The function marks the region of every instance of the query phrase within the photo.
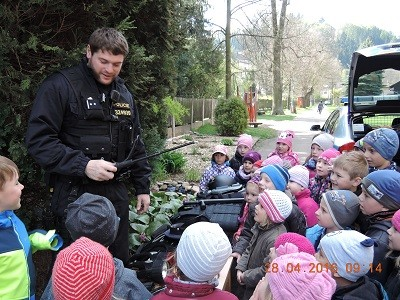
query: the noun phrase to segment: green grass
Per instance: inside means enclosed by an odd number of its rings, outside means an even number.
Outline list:
[[[273,138],[277,136],[277,134],[276,130],[269,128],[261,127],[255,128],[249,127],[245,129],[245,133],[252,135],[253,137],[257,137],[260,139],[266,139]],[[200,127],[196,130],[197,133],[205,135],[216,136],[218,135],[216,128],[216,126],[209,124],[207,124]]]
[[[200,134],[207,135],[218,135],[217,131],[216,126],[210,124],[206,124],[202,126],[201,126],[196,130],[195,131]]]
[[[273,138],[278,136],[277,131],[271,128],[267,128],[261,127],[256,128],[248,127],[247,129],[246,127],[245,133],[249,134],[254,137],[258,137],[260,139],[268,139]]]

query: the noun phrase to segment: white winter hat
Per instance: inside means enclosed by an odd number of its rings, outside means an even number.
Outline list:
[[[292,181],[297,183],[301,186],[305,188],[308,188],[309,184],[309,172],[307,168],[301,165],[298,165],[291,167],[288,171],[290,178],[289,176],[289,181]]]
[[[331,135],[327,133],[322,133],[318,135],[312,140],[312,144],[317,144],[321,149],[326,150],[333,147],[334,141],[334,137]]]
[[[232,252],[232,248],[228,238],[222,229],[219,224],[207,222],[197,222],[187,227],[183,233],[176,249],[177,266],[187,277],[196,282],[209,282],[216,276],[219,274]]]

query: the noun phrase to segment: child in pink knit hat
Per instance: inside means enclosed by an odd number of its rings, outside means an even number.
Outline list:
[[[234,157],[229,161],[229,166],[236,172],[238,171],[240,167],[243,163],[243,158],[246,154],[248,152],[253,149],[253,146],[254,142],[252,136],[248,134],[241,134],[238,139],[237,141],[237,145]]]
[[[276,239],[279,235],[287,231],[283,223],[290,214],[292,210],[292,201],[284,192],[276,190],[266,190],[258,196],[259,204],[256,205],[254,219],[257,224],[252,228],[253,236],[249,245],[237,263],[237,279],[238,283],[245,286],[245,290],[243,299],[249,299],[253,292],[255,287],[265,274],[265,269],[263,266],[265,258],[268,256],[269,250],[273,246]]]
[[[390,260],[394,264],[394,268],[387,280],[385,285],[385,289],[388,293],[389,299],[399,299],[400,293],[400,287],[399,283],[400,273],[400,216],[400,209],[393,216],[391,222],[393,226],[389,229],[387,231],[389,235],[389,241],[388,246],[390,250],[386,255],[386,259]]]
[[[276,146],[275,150],[268,155],[268,159],[269,158],[273,156],[279,156],[282,160],[290,162],[290,165],[293,166],[300,164],[298,154],[292,151],[292,144],[294,136],[294,132],[289,130],[288,130],[281,132],[277,139]]]
[[[303,252],[297,252],[283,255],[276,258],[268,265],[266,277],[261,280],[253,294],[252,299],[295,300],[330,300],[335,291],[337,285],[331,275],[331,271],[326,269],[321,269],[315,270],[318,262],[313,255]]]
[[[311,192],[311,196],[319,205],[322,193],[331,188],[330,185],[330,175],[333,168],[333,163],[336,158],[340,155],[339,151],[333,148],[329,148],[321,153],[321,155],[319,156],[316,168],[316,176],[310,180],[309,187]]]
[[[229,165],[229,157],[227,153],[227,147],[223,145],[217,145],[214,149],[211,159],[211,166],[207,167],[203,174],[199,184],[201,192],[207,192],[209,189],[208,185],[216,176],[221,175],[226,175],[233,178],[235,177],[235,172]]]

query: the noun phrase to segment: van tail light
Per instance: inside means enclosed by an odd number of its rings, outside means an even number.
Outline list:
[[[354,150],[354,148],[355,142],[353,141],[348,143],[347,143],[339,147],[338,151],[342,153],[345,152],[349,152]]]

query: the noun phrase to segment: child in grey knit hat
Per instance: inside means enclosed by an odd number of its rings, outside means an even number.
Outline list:
[[[86,237],[106,247],[113,243],[116,237],[119,226],[119,218],[116,213],[115,209],[110,200],[105,197],[88,193],[84,193],[74,202],[68,205],[68,210],[65,224],[73,240],[77,240],[81,237]],[[115,284],[113,296],[121,299],[142,300],[149,299],[153,296],[139,280],[133,270],[125,268],[121,260],[114,258],[115,272]],[[55,299],[53,294],[52,285],[52,280],[51,278],[41,298],[44,300],[51,300]]]
[[[316,250],[318,250],[320,240],[325,234],[339,230],[349,229],[356,219],[359,213],[359,199],[354,193],[348,190],[330,190],[322,194],[322,197],[319,209],[316,212],[318,224],[306,230],[306,236],[313,244]]]

